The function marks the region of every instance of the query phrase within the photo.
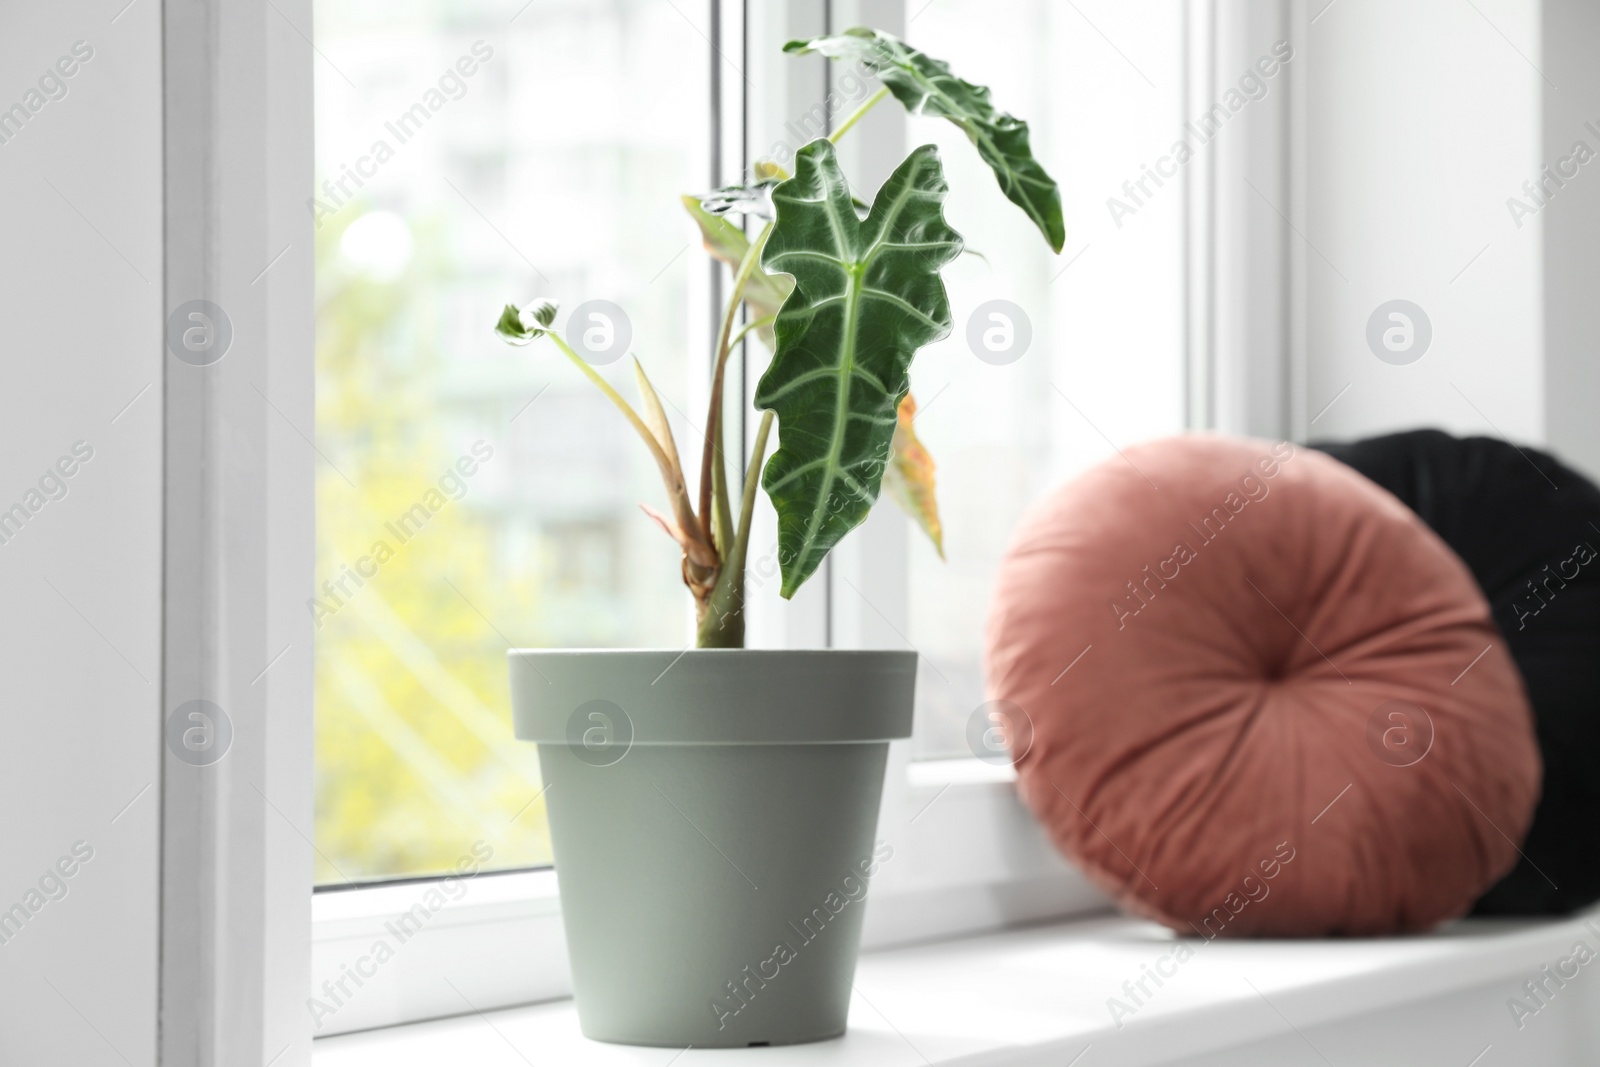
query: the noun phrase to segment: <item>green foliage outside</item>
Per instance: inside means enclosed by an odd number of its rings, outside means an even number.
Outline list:
[[[511,741],[505,664],[506,641],[539,642],[535,560],[499,560],[482,481],[496,462],[507,463],[502,442],[485,441],[496,453],[468,479],[455,466],[465,451],[441,435],[448,421],[436,383],[441,367],[439,304],[420,295],[443,284],[449,269],[425,223],[417,227],[416,257],[394,280],[374,279],[342,258],[339,239],[359,214],[355,208],[324,225],[317,235],[317,446],[325,459],[317,459],[317,579],[332,582],[366,558],[376,577],[318,592],[316,643],[316,883],[327,884],[448,869],[480,838],[494,849],[494,868],[546,864],[551,858],[534,746]],[[438,484],[452,469],[465,487],[459,500]],[[444,501],[423,523],[415,505]],[[394,553],[380,564],[379,541]]]

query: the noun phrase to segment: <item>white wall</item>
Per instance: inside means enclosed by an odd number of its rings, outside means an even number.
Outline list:
[[[1305,110],[1306,366],[1305,424],[1311,439],[1347,438],[1420,425],[1541,443],[1546,435],[1542,215],[1518,229],[1505,205],[1541,164],[1540,0],[1408,0],[1404,4],[1374,0],[1309,3],[1304,48]],[[1434,338],[1424,356],[1407,366],[1384,363],[1369,349],[1365,335],[1369,316],[1384,302],[1399,298],[1419,304],[1431,321]]]
[[[155,1062],[158,882],[162,453],[161,323],[162,227],[160,3],[144,0],[117,16],[122,2],[31,4],[7,0],[0,9],[0,108],[15,104],[75,42],[84,41],[94,54],[66,81],[67,95],[47,102],[0,150],[0,195],[4,221],[0,252],[0,509],[19,502],[54,462],[82,440],[94,454],[67,482],[67,496],[46,503],[0,551],[0,662],[5,665],[4,744],[0,746],[0,808],[7,814],[0,858],[0,908],[10,908],[79,840],[94,854],[67,882],[68,895],[44,905],[0,951],[0,1064],[148,1065]]]

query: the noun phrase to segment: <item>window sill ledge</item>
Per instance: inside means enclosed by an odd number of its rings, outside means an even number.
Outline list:
[[[1180,941],[1158,926],[1119,918],[1098,918],[871,953],[860,960],[848,1035],[832,1042],[780,1048],[687,1051],[608,1045],[583,1039],[570,1000],[322,1039],[315,1044],[314,1067],[423,1067],[445,1062],[475,1065],[558,1063],[572,1067],[812,1064],[822,1067],[893,1067],[897,1065],[1101,1065],[1414,1064],[1576,1063],[1582,1049],[1600,1046],[1600,973],[1600,959],[1583,967],[1534,1015],[1514,1020],[1507,998],[1532,1003],[1522,984],[1571,954],[1579,940],[1600,951],[1600,923],[1592,913],[1586,920],[1457,923],[1432,935],[1391,939],[1323,941]],[[1108,997],[1133,1003],[1122,987],[1158,966],[1173,973],[1125,1017],[1112,1019]],[[1181,964],[1171,956],[1182,944],[1193,951]]]

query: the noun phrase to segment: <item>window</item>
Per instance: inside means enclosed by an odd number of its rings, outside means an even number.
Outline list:
[[[318,881],[325,886],[446,871],[480,838],[494,847],[493,868],[549,864],[533,746],[507,741],[506,645],[685,646],[691,612],[676,576],[676,548],[636,512],[660,494],[647,457],[591,388],[539,349],[505,349],[488,329],[501,299],[553,295],[564,305],[600,296],[627,309],[639,354],[689,434],[702,408],[716,284],[676,196],[704,188],[720,154],[723,182],[769,145],[807,141],[839,68],[778,54],[784,40],[821,33],[842,13],[824,0],[582,3],[535,0],[505,27],[499,5],[417,4],[403,18],[368,16],[354,0],[318,0],[318,161],[331,178],[481,39],[495,52],[415,137],[319,229],[319,539],[318,578],[334,580],[481,440],[494,449],[465,486],[318,630]],[[840,148],[865,197],[914,144],[939,143],[954,189],[946,214],[973,249],[946,273],[956,331],[921,354],[913,373],[919,433],[938,463],[947,560],[886,500],[791,604],[777,599],[770,511],[752,539],[752,645],[914,647],[921,653],[917,737],[894,748],[879,831],[901,856],[874,882],[868,945],[984,928],[1096,906],[1101,900],[1048,846],[997,768],[970,758],[966,726],[983,699],[980,638],[992,576],[1022,510],[1056,483],[1132,441],[1183,427],[1185,192],[1178,179],[1117,223],[1106,203],[1170,145],[1183,121],[1185,43],[1177,0],[1145,15],[1105,2],[938,0],[873,6],[873,22],[942,57],[1032,124],[1035,149],[1062,187],[1069,240],[1056,258],[950,125],[880,106]],[[478,882],[421,937],[434,947],[400,956],[319,1034],[459,1012],[463,994],[479,1009],[562,995],[569,990],[554,873],[543,869]],[[400,885],[318,895],[314,985],[369,948],[383,921],[412,907],[423,887]],[[1032,334],[1015,360],[968,342],[970,323]],[[754,344],[727,384],[745,409],[766,354]],[[472,964],[509,940],[520,948],[495,969]],[[992,40],[963,32],[976,19],[1003,24]],[[1015,309],[1003,323],[985,317],[997,299]],[[631,394],[622,361],[607,372]]]
[[[568,311],[586,299],[607,299],[627,309],[638,351],[665,398],[689,411],[691,354],[703,351],[704,260],[691,254],[677,195],[707,186],[711,135],[707,4],[670,0],[512,4],[428,0],[395,8],[345,0],[316,3],[317,425],[318,467],[316,829],[319,885],[448,872],[480,839],[493,850],[488,867],[528,867],[551,862],[534,747],[510,740],[505,648],[517,646],[675,646],[686,641],[686,610],[672,545],[637,512],[660,488],[648,455],[614,425],[615,412],[547,349],[510,350],[491,331],[499,300],[552,296]],[[619,360],[605,373],[631,391],[631,368]]]
[[[1119,226],[1106,206],[1109,196],[1128,201],[1123,182],[1138,181],[1178,134],[1182,125],[1183,18],[1176,2],[1145,9],[1109,4],[1064,5],[1043,0],[937,0],[915,15],[908,36],[968,79],[991,87],[997,105],[1029,119],[1034,149],[1062,189],[1068,241],[1060,257],[1052,254],[1026,218],[1004,197],[959,130],[942,120],[911,119],[907,144],[938,143],[953,187],[946,214],[977,255],[962,256],[946,273],[956,328],[950,338],[921,352],[913,370],[918,433],[936,459],[946,552],[942,561],[927,538],[907,525],[904,542],[909,642],[922,653],[915,753],[918,758],[969,757],[968,724],[985,699],[980,661],[984,620],[994,572],[1027,505],[1076,472],[1115,455],[1115,446],[1184,429],[1183,188],[1176,180],[1161,188]],[[979,24],[993,26],[993,34],[972,35]],[[1064,650],[1063,665],[1080,650]]]

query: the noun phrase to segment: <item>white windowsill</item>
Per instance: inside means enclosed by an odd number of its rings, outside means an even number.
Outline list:
[[[858,969],[847,1036],[812,1045],[742,1050],[684,1050],[607,1045],[582,1038],[571,1000],[478,1014],[463,1004],[463,1016],[319,1040],[315,1046],[314,1067],[432,1067],[437,1064],[674,1067],[803,1064],[836,1067],[1005,1064],[1089,1067],[1172,1064],[1466,1064],[1579,1063],[1582,1049],[1600,1045],[1600,959],[1588,964],[1537,1014],[1516,1027],[1506,1003],[1543,967],[1570,955],[1576,941],[1600,951],[1600,924],[1591,913],[1586,922],[1463,922],[1428,936],[1370,940],[1185,942],[1196,951],[1118,1028],[1107,1001],[1177,948],[1178,941],[1158,926],[1119,918],[1098,918],[865,954]]]
[[[997,783],[1012,783],[1017,778],[1014,766],[1009,760],[996,763],[973,758],[914,760],[907,765],[907,780],[912,787],[937,788],[948,784],[953,785]]]

